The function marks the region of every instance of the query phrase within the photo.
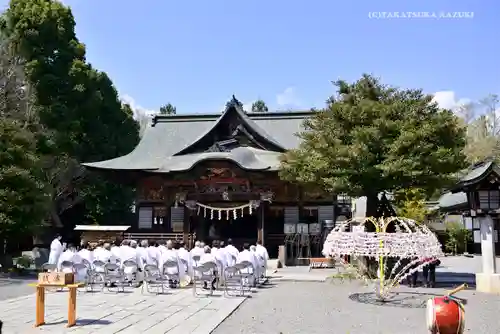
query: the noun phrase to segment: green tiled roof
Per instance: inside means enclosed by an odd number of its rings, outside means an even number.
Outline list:
[[[500,175],[500,171],[498,167],[495,163],[490,161],[485,162],[477,163],[470,169],[466,175],[462,177],[456,185],[451,189],[453,193],[463,191],[467,187],[476,184],[480,182],[490,174],[490,172],[494,172],[498,175]]]
[[[451,193],[453,192],[447,192],[440,197],[438,201],[438,205],[439,209],[443,209],[445,210],[454,208],[458,208],[467,207],[468,203],[467,202],[467,197],[465,192]]]
[[[277,168],[276,163],[279,163],[279,153],[246,148],[238,151],[211,153],[203,153],[188,155],[176,155],[200,139],[211,130],[229,109],[228,107],[225,112],[221,114],[156,116],[152,125],[147,127],[140,142],[132,152],[124,156],[109,160],[82,164],[91,169],[134,171],[141,170],[163,172],[174,171],[190,167],[203,159],[227,159],[239,164],[243,168],[263,170]],[[241,111],[237,110],[250,128],[256,133],[274,145],[285,150],[299,147],[300,139],[294,134],[303,131],[303,120],[313,112],[285,112],[251,113],[246,114]]]

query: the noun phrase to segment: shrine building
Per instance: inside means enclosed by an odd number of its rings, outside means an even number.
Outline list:
[[[279,177],[280,157],[284,151],[298,147],[300,140],[296,133],[303,131],[303,120],[312,115],[312,111],[294,112],[245,113],[240,102],[233,97],[221,114],[156,115],[137,146],[130,154],[109,160],[82,164],[90,170],[99,172],[113,181],[133,184],[137,190],[135,205],[136,220],[129,230],[129,237],[136,239],[151,239],[182,238],[191,244],[194,239],[209,242],[213,239],[223,239],[232,238],[235,244],[262,240],[271,253],[276,253],[278,246],[284,243],[285,236],[296,233],[318,235],[322,233],[322,222],[335,220],[335,208],[332,194],[302,192],[299,186],[282,181]],[[340,211],[351,212],[348,207]]]

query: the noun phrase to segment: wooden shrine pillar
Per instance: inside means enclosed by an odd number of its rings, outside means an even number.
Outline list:
[[[189,238],[190,228],[191,228],[190,224],[191,216],[190,218],[191,212],[192,211],[187,208],[188,207],[184,207],[184,211],[183,230],[183,240],[187,247],[191,248],[192,247],[189,243]]]
[[[264,223],[265,215],[265,208],[266,204],[265,202],[261,202],[258,208],[257,215],[258,215],[257,234],[257,240],[260,240],[264,245],[264,227],[265,221]]]

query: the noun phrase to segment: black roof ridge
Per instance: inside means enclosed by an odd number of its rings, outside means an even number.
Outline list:
[[[166,123],[184,121],[198,121],[203,120],[210,121],[219,119],[223,113],[209,113],[205,114],[187,114],[165,115],[155,115],[153,118],[153,124],[158,123]],[[276,112],[254,113],[246,113],[246,116],[252,119],[283,119],[300,118],[314,114],[316,111],[310,110],[312,111],[280,111]]]

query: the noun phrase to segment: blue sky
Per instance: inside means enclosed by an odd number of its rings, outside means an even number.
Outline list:
[[[420,88],[432,93],[446,91],[440,98],[449,104],[461,98],[477,99],[487,94],[500,92],[499,42],[498,33],[500,26],[500,1],[486,0],[419,0],[349,1],[319,0],[311,1],[287,0],[213,0],[209,1],[193,0],[178,1],[158,0],[131,1],[127,0],[65,0],[71,7],[76,20],[78,37],[87,45],[88,60],[97,68],[108,73],[122,96],[139,108],[155,110],[169,101],[177,107],[178,113],[219,112],[233,93],[245,104],[261,98],[273,109],[298,109],[322,106],[333,90],[330,81],[339,78],[354,80],[365,72],[380,76],[384,82],[398,86]],[[473,19],[370,19],[369,12],[393,12],[398,11],[443,12],[473,12]]]

